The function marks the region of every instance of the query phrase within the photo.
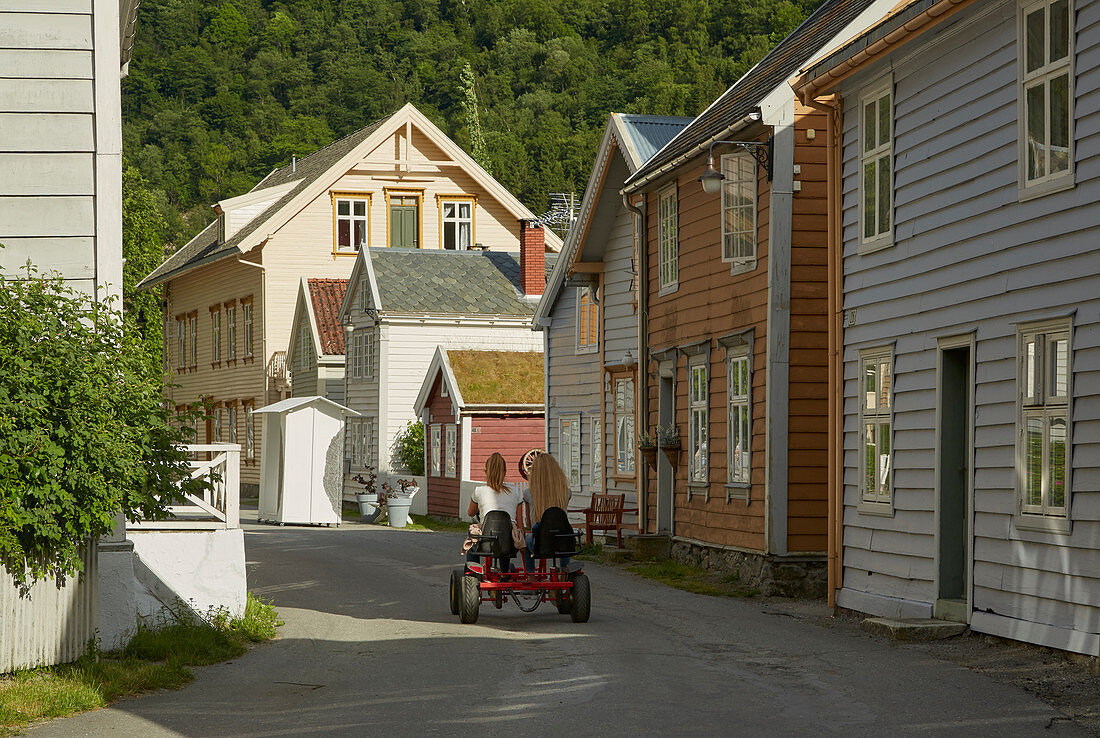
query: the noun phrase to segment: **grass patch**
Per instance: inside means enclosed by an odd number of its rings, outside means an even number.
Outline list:
[[[581,553],[574,558],[580,560],[598,562],[602,561],[603,543],[591,543],[593,544],[584,543],[581,547]]]
[[[670,560],[642,563],[627,566],[627,570],[640,576],[657,581],[681,590],[704,595],[726,597],[753,597],[759,594],[758,590],[740,585],[738,574],[721,575],[704,569]]]
[[[122,651],[101,655],[91,643],[89,655],[69,664],[18,671],[0,678],[0,735],[7,735],[35,721],[71,715],[105,706],[120,698],[159,689],[179,689],[194,679],[193,673],[185,667],[213,664],[240,656],[247,650],[247,644],[272,639],[281,621],[273,607],[249,593],[244,616],[230,619],[226,613],[214,611],[205,620],[181,609],[167,613],[163,625],[155,628],[141,628]]]
[[[459,532],[467,532],[470,524],[457,519],[445,519],[441,520],[425,515],[410,515],[410,523],[407,527],[414,525],[426,530],[436,531]]]

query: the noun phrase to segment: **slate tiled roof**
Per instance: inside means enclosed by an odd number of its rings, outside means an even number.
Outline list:
[[[637,155],[639,166],[646,162],[678,133],[684,129],[693,119],[689,117],[641,115],[637,114],[617,114],[623,129],[629,137]]]
[[[626,181],[628,186],[708,141],[756,109],[766,95],[795,74],[836,35],[872,4],[872,0],[827,0],[818,9],[677,136]]]
[[[326,355],[345,355],[345,332],[339,321],[339,314],[348,283],[347,279],[318,279],[307,279],[308,290],[317,326],[322,352]]]
[[[387,116],[297,161],[293,171],[290,165],[275,170],[266,176],[252,191],[273,187],[297,180],[298,184],[222,244],[217,243],[217,220],[208,225],[202,232],[172,255],[139,283],[138,289],[153,286],[196,266],[220,259],[237,252],[237,245],[259,228],[286,204],[328,171],[340,160],[371,135],[392,116]]]
[[[544,377],[543,356],[542,352],[512,351],[447,350],[447,358],[464,401],[467,405],[488,404],[542,404],[544,400]]]
[[[519,254],[495,251],[453,251],[422,249],[407,250],[373,247],[369,251],[377,282],[382,310],[389,313],[488,315],[528,317],[534,314],[534,302],[519,299],[521,290],[520,279]],[[546,274],[550,273],[557,258],[557,254],[546,254]]]

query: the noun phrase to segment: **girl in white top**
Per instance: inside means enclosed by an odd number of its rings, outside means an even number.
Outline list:
[[[504,482],[507,470],[505,459],[500,453],[493,453],[486,462],[485,470],[487,483],[476,487],[472,494],[467,513],[470,517],[480,515],[483,520],[488,511],[501,510],[507,513],[513,522],[523,526],[527,518],[528,506],[523,504],[530,502],[528,494],[521,494],[512,486]]]

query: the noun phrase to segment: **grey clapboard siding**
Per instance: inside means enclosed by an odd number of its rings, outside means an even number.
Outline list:
[[[1020,203],[1017,194],[1017,59],[1015,2],[975,5],[896,57],[844,82],[843,172],[844,306],[854,320],[844,332],[844,584],[849,600],[877,612],[931,612],[936,562],[934,544],[937,337],[974,332],[975,337],[973,608],[1008,618],[1094,634],[1100,632],[1100,499],[1088,493],[1100,482],[1100,184],[1100,7],[1085,2],[1077,14],[1076,187]],[[1032,533],[1016,528],[1016,324],[1073,314],[1072,534]],[[895,246],[873,253],[859,254],[858,92],[876,81],[889,65],[894,81]],[[894,515],[887,518],[859,512],[857,350],[888,345],[894,348]]]

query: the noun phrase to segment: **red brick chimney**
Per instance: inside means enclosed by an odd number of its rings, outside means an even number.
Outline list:
[[[520,220],[520,249],[521,289],[525,295],[543,295],[546,281],[545,270],[545,251],[544,230],[541,225],[532,225],[532,221]]]

